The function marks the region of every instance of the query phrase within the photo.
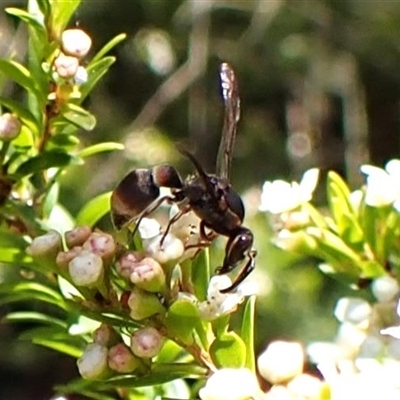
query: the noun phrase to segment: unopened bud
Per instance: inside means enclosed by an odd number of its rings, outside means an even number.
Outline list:
[[[81,357],[77,360],[77,364],[79,372],[82,377],[86,379],[98,379],[102,377],[107,374],[108,370],[108,351],[107,347],[94,343],[87,346],[84,352]]]
[[[161,304],[156,294],[148,292],[136,287],[134,287],[129,297],[128,302],[128,306],[130,310],[130,315],[132,319],[137,320],[142,320],[144,319],[165,311],[164,307]]]
[[[74,77],[74,81],[77,85],[81,85],[87,82],[88,78],[88,73],[85,67],[81,66],[79,66]]]
[[[103,268],[103,262],[100,256],[90,251],[86,250],[82,250],[69,264],[69,273],[73,282],[78,286],[82,286],[91,287],[96,286],[100,283],[103,276],[104,269]]]
[[[113,370],[120,373],[128,373],[133,371],[138,368],[141,364],[140,360],[134,356],[129,348],[123,343],[118,343],[109,349],[108,354],[108,366]]]
[[[92,41],[90,37],[81,29],[76,28],[72,29],[65,30],[62,34],[61,39],[63,52],[69,55],[80,58],[84,57],[89,51],[91,47]]]
[[[141,252],[133,251],[127,251],[120,256],[116,262],[115,265],[116,270],[120,276],[128,280],[129,280],[134,268],[144,257]]]
[[[163,265],[171,261],[176,261],[183,255],[184,251],[184,246],[181,240],[177,239],[173,234],[167,234],[164,239],[163,243],[161,244],[162,235],[153,238],[145,241],[146,250],[149,256],[157,261],[162,265]]]
[[[164,337],[160,334],[158,330],[152,327],[144,327],[134,332],[131,338],[131,349],[133,353],[137,356],[141,358],[151,358],[156,356],[160,351],[164,343]]]
[[[396,297],[398,297],[399,293],[399,285],[396,279],[389,276],[384,276],[377,278],[373,281],[371,289],[376,299],[380,302],[387,302],[392,301]]]
[[[55,60],[54,62],[54,66],[58,76],[64,79],[69,79],[74,77],[77,72],[79,64],[79,60],[76,57],[68,56],[64,54],[60,54]]]
[[[10,141],[16,138],[19,134],[21,130],[21,123],[17,116],[9,113],[5,113],[0,116],[0,140],[5,141]]]
[[[58,232],[54,230],[50,230],[48,233],[37,237],[33,239],[32,243],[27,248],[27,253],[35,258],[39,258],[44,256],[49,257],[54,257],[55,260],[57,254],[60,250],[62,246],[61,236]]]
[[[67,246],[70,248],[77,246],[82,246],[84,242],[88,239],[92,232],[91,228],[88,226],[78,226],[73,229],[65,233],[65,238]]]
[[[72,260],[73,259],[82,251],[82,247],[76,246],[66,252],[62,251],[58,253],[56,259],[56,263],[59,267],[64,268],[66,268]]]
[[[160,292],[164,289],[166,280],[165,274],[161,266],[157,261],[152,258],[147,257],[142,260],[134,267],[130,276],[130,280],[138,287],[144,290],[151,292]]]
[[[107,324],[102,323],[99,328],[96,329],[93,333],[93,341],[98,344],[104,346],[109,347],[114,345],[121,341],[121,337],[117,331],[111,326]]]
[[[259,371],[262,377],[274,384],[287,381],[302,373],[304,361],[304,352],[302,347],[299,343],[293,342],[275,341],[270,344],[265,351],[259,357],[257,363]]]
[[[105,261],[110,261],[115,254],[116,249],[116,245],[113,237],[109,234],[102,232],[93,232],[83,244],[83,248],[101,257]]]

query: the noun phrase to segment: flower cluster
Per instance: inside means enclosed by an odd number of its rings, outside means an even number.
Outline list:
[[[56,231],[50,231],[46,234],[35,238],[27,249],[27,253],[40,262],[51,262],[62,277],[68,281],[78,290],[77,295],[85,298],[83,304],[89,308],[122,314],[128,326],[123,332],[114,327],[104,323],[93,333],[93,342],[88,344],[78,362],[78,368],[83,378],[90,379],[104,379],[116,374],[137,373],[144,373],[150,364],[145,360],[151,360],[159,354],[166,339],[172,340],[184,347],[190,343],[192,347],[194,330],[199,328],[202,324],[232,313],[245,298],[255,292],[246,283],[231,293],[220,293],[221,290],[231,285],[231,279],[224,275],[214,277],[210,280],[206,296],[201,298],[196,297],[193,283],[185,270],[188,257],[193,256],[192,249],[186,254],[182,227],[178,228],[183,241],[171,233],[163,234],[161,226],[154,220],[144,218],[138,228],[142,245],[124,244],[116,241],[112,235],[85,226],[81,226],[65,233],[64,237]],[[212,356],[207,354],[209,349],[202,346],[192,351],[200,362],[212,368]],[[191,236],[192,229],[185,231]]]
[[[314,342],[306,349],[310,360],[317,365],[324,379],[324,386],[320,381],[319,388],[329,398],[335,400],[355,398],[374,399],[380,397],[387,399],[396,399],[400,397],[400,388],[397,377],[400,371],[400,333],[399,277],[400,257],[400,207],[400,160],[390,160],[383,169],[369,165],[362,166],[361,171],[366,177],[365,186],[352,192],[340,176],[331,170],[327,177],[327,192],[328,208],[322,213],[311,203],[316,181],[316,172],[307,172],[300,184],[278,181],[264,183],[260,209],[269,213],[276,230],[273,242],[283,250],[306,256],[312,255],[321,260],[320,269],[354,288],[369,287],[376,301],[371,303],[359,297],[347,297],[339,300],[334,313],[341,326],[333,343]],[[259,360],[260,374],[275,385],[279,383],[274,374],[279,374],[278,362],[271,362],[271,369],[262,359],[267,356],[267,351]],[[290,397],[279,387],[280,395],[272,396],[275,391],[274,385],[270,392],[271,398],[325,398],[315,394],[310,397]],[[287,376],[282,380],[286,382],[293,377]],[[281,350],[279,360],[283,359]],[[289,389],[288,383],[285,390]]]
[[[92,41],[89,35],[81,29],[76,28],[66,30],[62,33],[60,41],[61,48],[58,54],[54,60],[52,66],[44,65],[45,69],[51,70],[53,79],[57,86],[57,90],[49,95],[49,100],[56,100],[62,103],[72,98],[80,98],[79,86],[87,81],[88,77],[88,73],[82,63],[82,59],[89,53],[92,43]]]

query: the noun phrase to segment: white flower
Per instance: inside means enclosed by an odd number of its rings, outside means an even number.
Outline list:
[[[368,322],[371,315],[372,311],[371,305],[366,301],[360,298],[345,297],[338,300],[336,305],[334,313],[335,317],[342,323],[362,324]]]
[[[367,175],[366,197],[365,200],[366,204],[376,207],[381,207],[389,205],[393,203],[395,208],[400,212],[400,160],[395,159],[388,162],[385,167],[385,170],[371,165],[363,165],[361,168],[361,172]]]
[[[261,198],[261,204],[259,208],[262,211],[267,211],[276,214],[282,213],[288,211],[294,210],[302,204],[311,200],[312,196],[317,184],[319,175],[319,170],[315,168],[305,171],[300,183],[294,182],[290,183],[282,180],[276,180],[272,182],[266,181],[263,186]]]
[[[207,300],[199,303],[199,310],[202,319],[209,321],[213,320],[223,315],[229,314],[236,310],[237,306],[243,302],[245,297],[255,294],[255,286],[250,282],[244,282],[243,284],[239,285],[237,289],[229,293],[222,293],[219,291],[231,286],[232,282],[227,275],[218,275],[211,278],[207,293]]]
[[[88,344],[86,348],[81,357],[77,360],[77,364],[79,372],[82,377],[86,379],[96,379],[103,375],[107,371],[108,351],[107,347],[100,345],[96,343],[91,343],[93,344]]]
[[[295,342],[276,341],[271,343],[270,343],[266,350],[260,355],[257,361],[258,369],[262,377],[273,384],[287,381],[302,373],[304,361],[304,351],[302,347],[299,343]]]
[[[371,288],[372,292],[377,300],[380,302],[387,302],[393,300],[399,293],[399,286],[397,280],[392,277],[388,276],[381,276],[383,277],[376,278],[373,282]]]
[[[263,397],[256,377],[249,369],[243,368],[238,369],[226,368],[217,371],[208,379],[205,386],[199,391],[199,395],[202,400],[237,400],[260,399]]]
[[[162,234],[159,235],[147,240],[143,240],[143,243],[146,250],[148,256],[153,258],[161,264],[165,264],[171,261],[177,261],[183,255],[184,251],[184,246],[181,240],[180,240],[173,235],[172,234],[168,234],[165,236],[162,244],[161,243],[163,236]]]

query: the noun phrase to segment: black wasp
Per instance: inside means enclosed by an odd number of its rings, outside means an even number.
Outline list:
[[[172,224],[178,220],[182,215],[192,210],[201,220],[199,229],[201,237],[200,247],[210,244],[211,240],[218,234],[228,237],[223,264],[215,270],[217,274],[226,274],[245,261],[245,265],[231,286],[220,291],[224,293],[232,291],[251,273],[255,266],[255,252],[252,248],[253,242],[253,235],[251,231],[242,225],[245,212],[242,200],[230,185],[228,179],[233,147],[240,115],[240,101],[235,73],[227,63],[223,63],[220,68],[221,89],[225,107],[224,122],[215,175],[207,174],[193,155],[183,149],[178,149],[193,163],[197,174],[182,180],[175,168],[166,164],[157,166],[147,169],[137,169],[128,173],[113,191],[111,198],[111,208],[112,216],[115,226],[119,229],[127,223],[135,220],[138,225],[143,217],[147,216],[159,207],[164,201],[178,203],[180,210],[168,223],[164,237]],[[170,188],[172,195],[160,197],[160,187]]]

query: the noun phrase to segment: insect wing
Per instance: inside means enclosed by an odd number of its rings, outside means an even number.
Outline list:
[[[234,72],[228,63],[222,63],[220,69],[220,77],[222,93],[225,108],[222,135],[218,152],[216,172],[217,176],[227,179],[229,175],[234,143],[236,135],[237,127],[240,116],[240,101],[238,87],[236,77]]]

